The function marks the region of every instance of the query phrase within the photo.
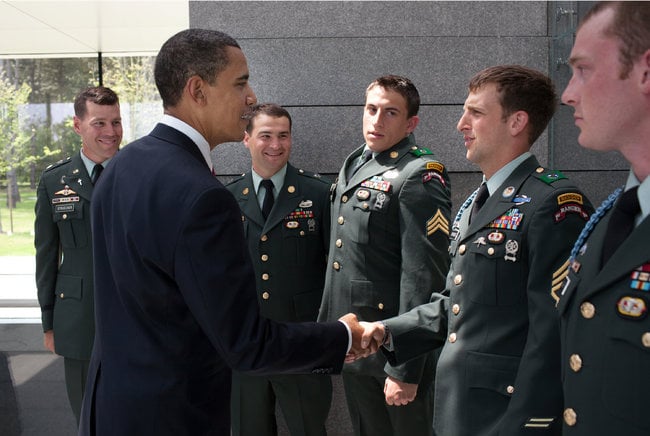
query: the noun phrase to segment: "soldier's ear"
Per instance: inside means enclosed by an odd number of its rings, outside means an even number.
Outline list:
[[[640,57],[641,73],[641,81],[640,86],[641,84],[642,91],[646,96],[650,96],[650,48]]]
[[[407,134],[409,134],[413,132],[419,123],[419,116],[415,115],[406,120],[408,121],[407,128]]]
[[[527,112],[523,111],[516,111],[508,117],[508,125],[510,132],[512,136],[517,136],[526,130],[528,125],[529,117]]]

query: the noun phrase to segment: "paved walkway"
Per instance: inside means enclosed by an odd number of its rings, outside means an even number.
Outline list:
[[[29,256],[0,256],[0,436],[76,436],[76,424],[67,399],[62,358],[45,350],[42,343],[42,332],[34,278],[34,258]],[[327,423],[328,435],[333,436],[346,436],[351,434],[351,425],[346,407],[340,377],[333,377],[334,389],[332,407]],[[279,436],[285,436],[289,434],[281,418],[279,424]]]
[[[44,349],[42,342],[42,331],[34,277],[34,258],[30,256],[1,256],[0,261],[0,436],[72,436],[76,434],[76,424],[67,399],[64,382],[62,358]]]

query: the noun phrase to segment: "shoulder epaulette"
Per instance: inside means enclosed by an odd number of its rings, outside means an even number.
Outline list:
[[[302,169],[298,169],[298,174],[308,177],[312,179],[315,179],[328,184],[330,183],[322,178],[322,176],[318,173],[317,173],[306,171]]]
[[[535,177],[549,185],[559,180],[567,178],[563,173],[558,170],[551,170],[545,169],[542,167],[538,167],[535,172]]]
[[[71,159],[71,157],[67,157],[67,158],[62,159],[46,167],[45,172],[52,170],[64,164],[69,162]]]
[[[227,186],[228,186],[237,182],[238,182],[244,178],[245,174],[244,172],[242,175],[236,176],[231,180],[224,185]]]
[[[422,147],[413,147],[410,151],[410,153],[418,157],[423,156],[429,155],[433,155],[434,153],[430,150],[426,148]]]

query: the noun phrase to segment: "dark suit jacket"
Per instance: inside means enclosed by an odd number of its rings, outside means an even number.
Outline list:
[[[44,331],[53,329],[56,353],[65,357],[89,361],[93,343],[94,325],[93,271],[90,208],[93,186],[79,153],[72,157],[48,167],[42,175],[38,186],[35,214],[36,281]]]
[[[564,290],[558,305],[561,316],[562,350],[562,374],[565,399],[565,417],[564,434],[597,436],[614,435],[638,436],[650,434],[650,415],[647,408],[650,403],[650,320],[648,316],[650,301],[650,218],[644,219],[612,255],[607,263],[601,268],[600,264],[603,243],[611,215],[611,209],[599,222],[577,255],[575,261],[568,271],[568,279],[563,284]]]
[[[362,146],[347,158],[339,175],[332,207],[332,231],[325,287],[319,320],[334,320],[348,312],[356,313],[363,321],[377,321],[405,312],[428,301],[432,291],[443,289],[449,263],[448,247],[449,243],[450,187],[446,170],[430,151],[418,148],[415,143],[414,136],[410,135],[391,148],[379,154],[359,170],[349,181],[346,177],[346,167],[362,153]],[[345,366],[345,371],[380,377],[388,374],[399,380],[416,384],[420,382],[425,364],[435,367],[432,360],[416,359],[397,368],[387,365],[383,355],[378,353],[370,357]]]
[[[284,183],[280,188],[272,210],[267,220],[263,219],[250,172],[226,186],[234,195],[241,209],[245,235],[255,270],[258,299],[261,315],[277,321],[316,321],[323,291],[329,231],[329,193],[330,183],[294,167],[288,163]]]
[[[97,330],[82,413],[80,435],[229,435],[231,369],[259,374],[276,372],[331,373],[340,371],[348,340],[345,327],[340,323],[278,324],[259,316],[253,271],[243,235],[240,211],[234,198],[211,174],[197,147],[186,135],[159,123],[150,135],[128,145],[110,163],[96,186],[92,214],[94,235],[96,310]]]
[[[452,260],[445,291],[433,294],[432,301],[402,316],[385,321],[393,336],[394,353],[386,353],[393,364],[402,362],[445,342],[438,364],[435,390],[434,429],[439,435],[490,435],[559,434],[562,409],[559,357],[559,328],[553,300],[550,294],[553,274],[565,261],[592,208],[585,196],[569,181],[541,168],[534,157],[530,157],[517,167],[468,225],[471,207],[467,208],[457,223],[450,249]]]

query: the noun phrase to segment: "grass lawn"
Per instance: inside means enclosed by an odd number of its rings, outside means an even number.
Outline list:
[[[2,226],[3,233],[0,233],[0,256],[8,256],[35,255],[33,239],[34,213],[34,207],[36,199],[36,191],[26,187],[20,187],[21,200],[11,212],[12,219],[10,217],[10,212],[7,206],[7,190],[5,186],[0,193],[0,222]],[[13,220],[13,233],[12,230],[12,222]]]

